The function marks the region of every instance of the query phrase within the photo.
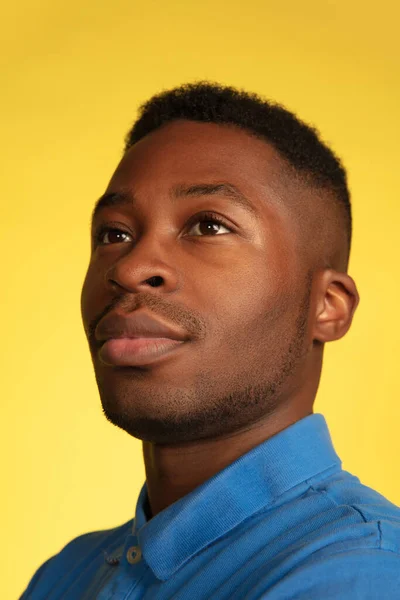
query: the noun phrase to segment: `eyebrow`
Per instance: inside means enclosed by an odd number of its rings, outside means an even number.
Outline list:
[[[99,212],[108,207],[114,207],[126,205],[131,205],[134,203],[133,198],[129,195],[125,193],[120,193],[116,192],[114,193],[106,193],[99,198],[96,203],[92,212],[91,220],[94,221]]]
[[[235,204],[241,207],[253,216],[257,216],[258,212],[250,200],[233,184],[224,182],[215,184],[203,183],[192,185],[182,185],[176,186],[173,190],[173,197],[177,198],[188,197],[198,197],[212,195],[222,195],[229,199]],[[100,197],[96,203],[92,213],[92,222],[100,211],[108,207],[113,207],[136,204],[134,196],[125,192],[116,192],[114,193],[107,193]]]

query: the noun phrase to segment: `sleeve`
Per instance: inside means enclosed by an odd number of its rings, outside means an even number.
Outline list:
[[[286,600],[389,600],[400,600],[400,555],[395,552],[379,549],[359,550],[354,550],[331,555],[321,556],[317,553],[308,558],[304,563],[288,573],[267,590],[257,585],[258,590],[255,595],[251,594],[251,599]]]

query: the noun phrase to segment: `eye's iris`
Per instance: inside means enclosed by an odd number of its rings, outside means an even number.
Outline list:
[[[199,229],[200,233],[205,234],[214,233],[212,232],[218,233],[219,229],[221,228],[221,224],[212,220],[204,220],[199,222]]]
[[[205,215],[201,218],[196,220],[196,222],[191,228],[193,235],[203,237],[209,235],[214,236],[217,234],[224,234],[224,229],[229,233],[233,232],[232,231],[219,216],[211,214],[209,215]]]
[[[112,243],[117,243],[122,242],[124,241],[124,237],[122,237],[128,235],[124,232],[116,229],[109,229],[108,231],[104,232],[103,237],[102,235],[103,243],[107,244]],[[115,236],[114,239],[109,239]],[[106,236],[107,237],[107,241],[105,241]]]

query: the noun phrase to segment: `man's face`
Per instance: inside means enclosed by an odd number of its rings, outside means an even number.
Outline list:
[[[161,443],[178,443],[228,434],[262,419],[288,398],[301,379],[302,365],[312,340],[307,339],[310,280],[300,259],[298,234],[290,212],[280,193],[279,182],[282,163],[275,151],[266,143],[237,128],[178,120],[146,136],[126,153],[110,181],[105,194],[117,194],[126,201],[101,208],[93,220],[91,257],[82,292],[81,304],[83,320],[104,412],[109,420],[139,439]],[[139,366],[126,363],[122,366],[105,361],[95,334],[102,319],[114,313],[131,317],[137,309],[187,333],[189,339],[162,356]],[[114,231],[100,232],[102,225]],[[253,209],[245,209],[246,199]],[[213,222],[214,214],[222,223]]]

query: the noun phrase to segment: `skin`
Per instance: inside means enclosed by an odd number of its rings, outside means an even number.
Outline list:
[[[166,125],[141,139],[124,155],[105,191],[123,193],[132,201],[101,209],[93,221],[91,258],[82,291],[81,303],[82,315],[105,417],[142,441],[148,493],[148,518],[152,517],[260,443],[312,412],[321,374],[324,343],[342,338],[349,329],[360,298],[354,281],[347,273],[348,255],[340,210],[330,201],[329,192],[307,186],[269,144],[236,127],[179,120]],[[93,334],[99,320],[110,311],[129,313],[142,307],[157,318],[187,331],[193,337],[178,350],[145,367],[116,368],[102,364]],[[250,213],[222,193],[176,196],[176,186],[231,183],[251,202],[255,213]],[[95,233],[103,223],[124,233],[104,237],[95,245]],[[204,211],[216,213],[224,219],[224,225],[201,223]]]

